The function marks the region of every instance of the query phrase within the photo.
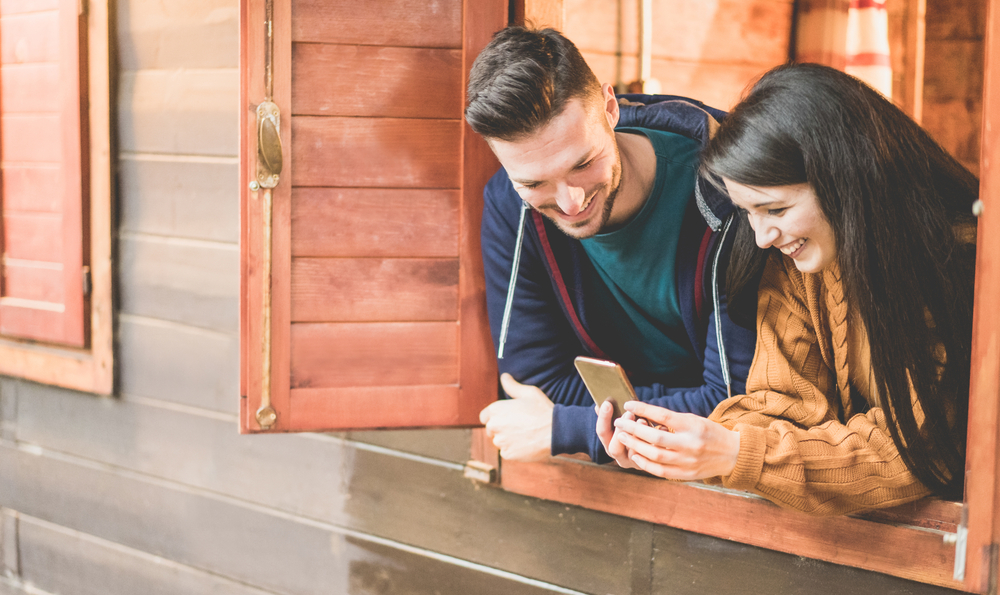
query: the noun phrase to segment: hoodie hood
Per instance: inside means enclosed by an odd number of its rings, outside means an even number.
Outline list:
[[[620,114],[619,127],[639,127],[675,133],[698,141],[703,148],[715,133],[726,114],[722,111],[708,106],[698,101],[676,96],[627,94],[619,96]],[[712,230],[718,232],[735,210],[730,200],[700,176],[695,185],[695,200],[700,213]]]

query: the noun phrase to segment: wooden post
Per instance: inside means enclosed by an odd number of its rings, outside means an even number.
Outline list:
[[[523,20],[526,25],[536,28],[543,28],[550,27],[558,30],[563,31],[565,23],[565,8],[563,0],[523,0],[523,12],[518,11],[518,15],[523,14]]]
[[[926,28],[926,0],[907,0],[905,22],[905,51],[903,81],[903,105],[905,110],[918,123],[922,121],[923,99]]]
[[[1000,300],[1000,39],[1000,0],[988,0],[986,33],[980,195],[984,207],[979,220],[975,307],[972,350],[966,489],[966,501],[968,508],[968,559],[966,567],[966,588],[984,594],[993,580],[993,586],[1000,575],[995,550],[1000,540],[1000,491],[996,482],[1000,473],[1000,309],[996,308]]]

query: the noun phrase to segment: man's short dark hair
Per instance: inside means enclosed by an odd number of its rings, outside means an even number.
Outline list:
[[[537,130],[561,113],[570,99],[577,98],[584,100],[600,91],[600,83],[575,45],[555,29],[532,30],[517,25],[499,31],[474,62],[470,73],[465,118],[474,131],[486,138],[507,141],[517,140]]]

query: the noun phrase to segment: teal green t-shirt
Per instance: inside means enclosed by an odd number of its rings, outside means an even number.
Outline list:
[[[694,193],[700,145],[695,141],[676,134],[639,128],[620,128],[617,132],[643,134],[651,141],[656,157],[656,177],[650,196],[639,213],[622,228],[581,241],[598,275],[584,278],[585,290],[593,299],[588,307],[588,317],[596,335],[613,347],[608,354],[630,364],[629,368],[651,374],[667,374],[696,363],[681,317],[676,280],[676,252],[685,211]]]

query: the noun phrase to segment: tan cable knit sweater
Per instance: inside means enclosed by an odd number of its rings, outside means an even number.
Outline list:
[[[818,274],[803,274],[796,269],[792,260],[775,252],[769,258],[758,292],[757,345],[747,384],[747,394],[724,400],[709,418],[741,433],[740,451],[734,472],[721,480],[726,487],[752,491],[780,505],[817,515],[830,515],[903,504],[930,493],[906,468],[891,438],[873,386],[866,333],[860,324],[852,323],[836,264]],[[864,415],[854,413],[850,395],[850,385],[873,407]],[[917,411],[918,424],[923,416]]]

